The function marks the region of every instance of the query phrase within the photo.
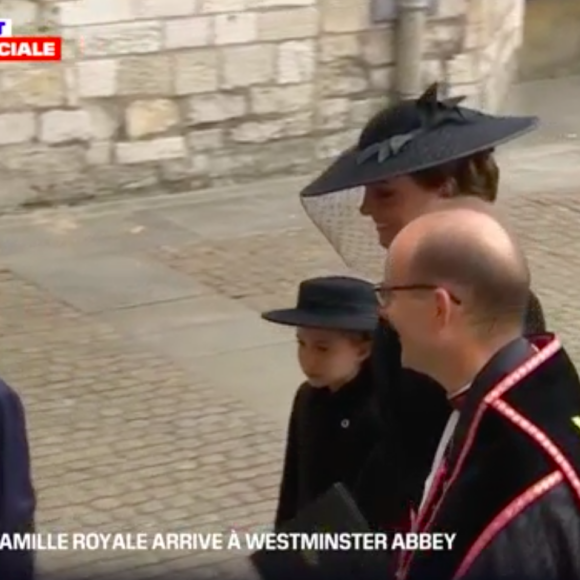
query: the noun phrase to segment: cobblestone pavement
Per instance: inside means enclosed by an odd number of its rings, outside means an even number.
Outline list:
[[[27,410],[33,456],[34,474],[39,487],[39,527],[41,531],[94,531],[101,532],[222,531],[228,526],[251,527],[270,522],[277,487],[282,438],[279,430],[235,401],[221,396],[211,385],[193,381],[167,362],[122,340],[109,326],[78,312],[4,270],[0,274],[0,347],[3,377],[22,393]],[[90,562],[95,572],[149,565],[148,573],[176,570],[212,561],[217,555],[180,552],[135,553],[51,552],[42,554],[41,563],[48,570],[70,569]]]

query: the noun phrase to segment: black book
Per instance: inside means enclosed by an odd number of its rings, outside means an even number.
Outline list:
[[[358,550],[354,549],[348,550],[325,550],[302,552],[295,550],[260,550],[250,556],[250,560],[263,580],[282,580],[286,578],[297,580],[298,578],[344,580],[363,580],[378,578],[384,580],[388,579],[388,553]],[[306,507],[292,520],[282,525],[276,532],[280,534],[298,533],[311,535],[319,533],[338,534],[372,533],[371,528],[360,511],[351,495],[342,484],[336,484]]]

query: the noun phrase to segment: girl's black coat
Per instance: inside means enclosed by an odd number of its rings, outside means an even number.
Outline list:
[[[307,383],[302,384],[296,393],[289,422],[286,451],[278,506],[275,523],[276,527],[290,520],[305,506],[327,490],[336,482],[342,482],[348,488],[352,488],[360,473],[362,467],[379,440],[380,422],[375,403],[371,364],[367,361],[356,378],[334,394],[326,388],[314,388]]]
[[[443,389],[429,377],[401,367],[401,348],[395,330],[383,324],[376,331],[373,349],[372,368],[377,406],[380,410],[382,431],[380,440],[363,468],[354,490],[355,498],[359,507],[373,528],[387,531],[408,529],[411,513],[418,507],[437,446],[451,411]],[[545,322],[541,306],[536,296],[532,294],[526,320],[526,335],[545,333]]]

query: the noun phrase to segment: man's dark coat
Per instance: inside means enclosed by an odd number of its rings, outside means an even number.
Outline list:
[[[556,338],[550,335],[535,340],[534,346],[526,339],[517,339],[496,354],[474,380],[461,405],[459,421],[433,485],[413,527],[413,531],[455,533],[456,539],[451,551],[404,553],[400,559],[399,580],[437,578],[475,580],[509,579],[544,580],[576,580],[580,577],[580,380],[574,366]]]

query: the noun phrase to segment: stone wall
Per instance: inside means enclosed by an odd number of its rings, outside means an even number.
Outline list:
[[[392,85],[394,23],[372,26],[367,0],[0,0],[0,16],[14,19],[15,33],[62,34],[67,42],[64,63],[30,64],[0,63],[0,206],[5,209],[126,195],[185,191],[311,171],[352,140],[370,113],[388,98]],[[425,56],[425,81],[447,80],[452,92],[467,93],[475,104],[494,109],[510,77],[512,59],[521,41],[522,0],[442,0],[429,25],[427,52]]]

